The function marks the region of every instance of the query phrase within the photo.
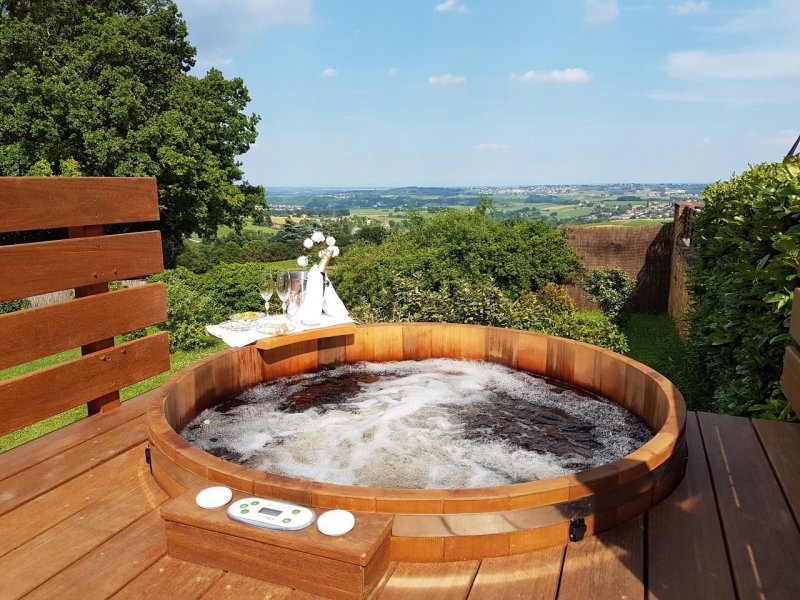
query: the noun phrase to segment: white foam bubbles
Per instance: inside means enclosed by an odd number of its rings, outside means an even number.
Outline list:
[[[275,381],[246,390],[233,402],[205,410],[181,432],[185,439],[205,450],[263,471],[326,482],[377,487],[429,488],[481,487],[547,478],[606,463],[628,454],[647,440],[652,434],[636,417],[618,405],[569,388],[557,386],[554,382],[492,363],[445,359],[384,363],[361,363]],[[288,397],[339,378],[347,383],[345,391],[325,388],[327,395],[304,407],[287,401]]]

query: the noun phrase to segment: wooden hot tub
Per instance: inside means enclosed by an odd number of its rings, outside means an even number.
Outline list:
[[[370,325],[312,332],[265,340],[254,346],[223,351],[177,373],[161,388],[164,393],[151,403],[147,417],[153,472],[160,485],[174,497],[205,479],[261,496],[286,500],[322,509],[335,508],[395,514],[391,543],[392,561],[449,561],[515,554],[567,543],[572,535],[591,535],[615,526],[643,513],[671,493],[683,475],[687,451],[684,436],[686,410],[682,396],[669,380],[646,366],[608,350],[578,342],[523,331],[467,325],[410,323]],[[638,450],[612,463],[566,476],[489,488],[417,490],[357,487],[310,481],[265,473],[227,462],[190,445],[177,433],[201,411],[227,397],[264,381],[346,362],[412,360],[440,357],[485,360],[550,377],[607,397],[634,412],[653,428],[655,436]]]

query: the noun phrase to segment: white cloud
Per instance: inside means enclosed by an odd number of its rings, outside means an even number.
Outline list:
[[[397,75],[399,72],[397,68],[393,67],[392,67],[388,69],[387,74],[392,77]]]
[[[665,66],[667,74],[670,78],[690,81],[723,80],[769,80],[800,77],[800,47],[795,49],[784,48],[776,49],[756,49],[725,53],[719,53],[703,51],[691,51],[675,52],[668,55]]]
[[[706,1],[687,0],[676,4],[670,5],[669,10],[675,14],[684,16],[698,14],[705,14],[709,12],[710,4]]]
[[[471,12],[471,8],[465,5],[460,3],[456,0],[444,0],[443,2],[434,6],[434,11],[439,13],[450,12],[455,12],[463,14],[467,14]]]
[[[593,76],[582,68],[567,68],[547,71],[528,71],[521,75],[514,73],[511,74],[511,80],[519,82],[543,82],[566,83],[584,83],[589,81]]]
[[[312,0],[228,0],[224,2],[217,0],[177,0],[178,7],[188,23],[190,41],[197,46],[201,52],[208,52],[210,48],[224,49],[238,45],[249,40],[266,27],[285,23],[306,24],[311,21],[312,7]]]
[[[615,21],[619,15],[619,9],[617,0],[586,0],[585,9],[585,21],[588,23],[607,23]]]
[[[338,74],[338,70],[329,66],[322,71],[320,75],[323,77],[330,78],[336,77]]]
[[[467,80],[466,76],[455,75],[448,73],[437,76],[430,76],[427,82],[431,85],[456,86],[465,84]]]
[[[507,148],[507,146],[502,144],[494,143],[480,143],[476,145],[476,149],[483,151],[496,151],[501,150]]]
[[[785,85],[773,86],[732,85],[728,82],[723,81],[724,85],[700,85],[692,84],[689,89],[663,89],[650,92],[646,96],[652,100],[664,102],[715,104],[737,107],[743,107],[773,105],[792,105],[796,104],[800,90]]]

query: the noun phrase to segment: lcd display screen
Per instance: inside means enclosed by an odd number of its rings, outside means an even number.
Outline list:
[[[282,512],[281,510],[277,510],[266,507],[263,507],[258,511],[259,513],[271,516],[277,516],[281,514]]]

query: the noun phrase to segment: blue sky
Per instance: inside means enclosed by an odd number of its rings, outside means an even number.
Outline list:
[[[782,159],[800,129],[800,0],[381,0],[176,0],[189,24],[190,40],[198,47],[198,75],[215,65],[228,77],[242,76],[253,99],[249,109],[262,116],[259,140],[243,159],[248,180],[268,186],[422,186],[629,182],[706,182],[726,178],[753,163]]]

